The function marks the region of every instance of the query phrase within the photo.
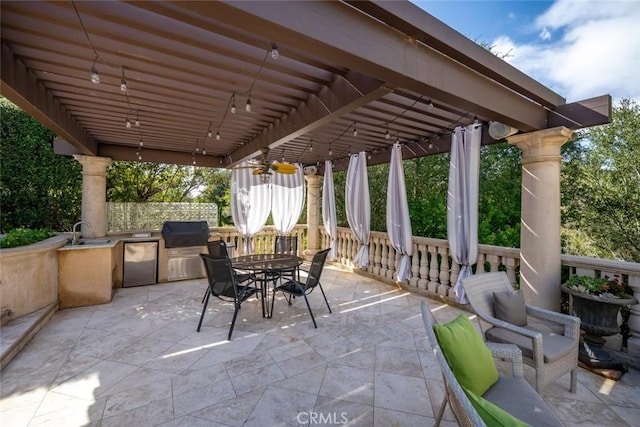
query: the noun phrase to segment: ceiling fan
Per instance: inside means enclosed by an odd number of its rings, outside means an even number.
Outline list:
[[[234,167],[235,169],[248,168],[254,168],[253,175],[259,175],[264,182],[268,182],[269,178],[273,171],[277,173],[288,174],[293,174],[297,171],[298,167],[292,164],[275,162],[269,163],[268,158],[269,148],[262,148],[262,156],[259,162],[251,165]]]

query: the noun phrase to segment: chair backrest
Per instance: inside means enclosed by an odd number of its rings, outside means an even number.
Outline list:
[[[493,292],[500,292],[513,291],[513,287],[510,282],[505,272],[495,272],[493,273],[484,273],[470,276],[462,280],[462,285],[471,305],[476,313],[482,318],[490,317],[494,317],[493,302]]]
[[[276,236],[275,241],[274,253],[279,254],[297,255],[298,250],[297,249],[297,236]]]
[[[236,299],[238,291],[231,263],[228,257],[205,254],[199,254],[203,261],[211,294],[219,298],[227,298]]]
[[[207,246],[209,255],[218,256],[228,257],[228,254],[226,242],[223,240],[216,240],[207,242]]]
[[[329,251],[331,249],[325,249],[320,251],[315,254],[312,260],[307,279],[305,288],[310,289],[314,287],[319,283],[321,274]]]
[[[433,327],[437,322],[424,301],[421,304],[422,317],[428,339],[441,370],[449,397],[449,401],[453,411],[461,426],[465,426],[473,427],[486,425],[473,406],[457,381],[442,352],[434,332]]]

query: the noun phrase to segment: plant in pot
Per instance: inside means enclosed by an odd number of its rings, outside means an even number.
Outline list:
[[[622,307],[638,304],[638,300],[633,297],[631,288],[625,283],[620,275],[616,274],[611,277],[607,275],[598,278],[584,275],[574,275],[561,286],[561,290],[571,295],[573,300],[573,313],[581,319],[581,328],[584,332],[583,339],[580,349],[579,358],[581,362],[593,368],[600,369],[613,369],[627,371],[624,367],[601,349],[606,340],[602,337],[614,335],[620,332],[620,327],[618,323],[618,313]]]

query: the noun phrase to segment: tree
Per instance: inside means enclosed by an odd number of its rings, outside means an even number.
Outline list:
[[[75,222],[80,218],[82,191],[82,166],[73,159],[55,154],[52,145],[55,134],[4,98],[0,98],[0,106],[2,125],[0,148],[0,156],[2,160],[0,167],[0,184],[1,228],[3,233],[19,227],[39,229],[45,227],[60,231],[70,230]]]
[[[211,203],[216,203],[218,207],[218,222],[220,226],[229,225],[233,223],[229,206],[230,206],[230,189],[231,171],[223,169],[215,169],[206,184],[201,194],[197,197],[196,201]]]
[[[196,195],[209,181],[214,173],[214,169],[198,167],[150,163],[126,162],[115,162],[108,167],[107,174],[107,200],[114,202],[179,202],[192,201]]]
[[[577,255],[588,255],[636,262],[640,262],[640,108],[634,101],[624,98],[613,110],[611,123],[582,131],[579,138],[565,151],[566,161],[563,168],[563,218],[565,251]]]

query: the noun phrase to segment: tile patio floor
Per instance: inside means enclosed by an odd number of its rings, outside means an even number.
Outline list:
[[[317,315],[318,329],[313,328],[303,300],[289,306],[281,299],[277,300],[273,319],[262,319],[258,301],[251,300],[243,305],[231,343],[225,340],[233,309],[213,298],[200,333],[195,332],[205,286],[204,279],[118,290],[111,304],[59,311],[17,357],[1,372],[0,425],[5,426],[203,426],[287,426],[327,424],[357,426],[431,426],[443,393],[440,372],[429,350],[420,316],[420,301],[427,300],[440,322],[454,318],[460,310],[367,278],[327,265],[322,281],[334,312],[329,314],[319,291],[309,297]],[[637,426],[640,419],[640,372],[632,370],[616,383],[582,370],[579,375],[577,395],[568,393],[569,377],[562,378],[545,389],[544,397],[567,426]],[[457,425],[448,408],[443,426]],[[310,423],[310,413],[319,414],[314,423]]]

